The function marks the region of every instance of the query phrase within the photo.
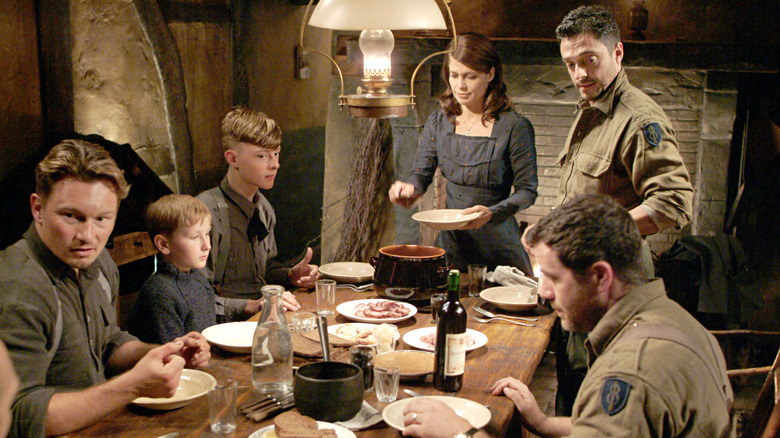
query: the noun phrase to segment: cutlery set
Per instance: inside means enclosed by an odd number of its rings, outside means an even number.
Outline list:
[[[266,418],[274,415],[282,411],[292,408],[295,404],[294,398],[292,390],[270,396],[253,393],[252,397],[245,403],[241,407],[241,413],[256,422],[261,421]]]

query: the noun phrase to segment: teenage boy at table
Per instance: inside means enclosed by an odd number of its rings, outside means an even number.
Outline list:
[[[587,331],[588,371],[575,400],[571,417],[548,417],[543,413],[526,385],[511,377],[500,378],[491,389],[493,395],[504,395],[513,400],[524,422],[534,433],[544,436],[611,437],[729,437],[732,432],[730,412],[733,396],[719,344],[707,330],[679,305],[667,297],[662,279],[646,281],[642,261],[640,231],[627,210],[605,195],[585,195],[556,208],[525,235],[541,270],[538,294],[549,301],[566,331]],[[404,409],[405,435],[426,437],[483,436],[483,431],[470,431],[470,425],[445,405],[432,401],[414,400]]]
[[[236,107],[225,116],[220,127],[225,159],[228,165],[227,174],[218,186],[199,194],[198,198],[208,206],[212,214],[212,250],[203,273],[216,287],[220,296],[253,299],[259,297],[260,287],[265,284],[281,284],[296,287],[312,288],[318,275],[318,267],[309,263],[314,252],[308,247],[302,260],[290,269],[273,260],[277,253],[274,231],[276,220],[274,209],[260,190],[272,189],[279,166],[279,158],[282,133],[280,127],[262,112],[240,107]]]
[[[191,366],[207,366],[210,359],[209,343],[198,333],[190,333],[162,346],[144,343],[118,328],[114,307],[118,294],[118,268],[104,248],[116,221],[120,200],[126,196],[129,188],[120,169],[103,148],[82,140],[66,140],[53,148],[35,169],[36,191],[30,198],[33,222],[23,238],[0,253],[0,339],[6,344],[20,384],[13,406],[12,437],[39,437],[64,434],[87,427],[139,397],[169,397],[175,393],[185,363]]]
[[[211,213],[205,204],[192,196],[172,194],[163,197],[148,206],[145,216],[147,230],[155,246],[160,253],[156,271],[147,280],[140,291],[129,322],[129,332],[145,342],[165,343],[192,331],[201,332],[206,328],[219,323],[244,320],[258,312],[262,306],[262,299],[251,300],[217,297],[212,286],[199,270],[205,266],[211,246],[210,236],[211,222]],[[288,291],[283,295],[287,308],[295,308],[295,299]]]

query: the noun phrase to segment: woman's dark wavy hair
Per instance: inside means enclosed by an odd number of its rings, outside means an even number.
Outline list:
[[[482,123],[496,119],[499,113],[514,108],[507,94],[507,88],[503,80],[502,63],[500,56],[491,42],[485,35],[469,32],[457,35],[457,46],[454,52],[450,54],[452,58],[472,69],[484,73],[490,73],[491,67],[495,69],[494,77],[487,87],[482,118]],[[442,71],[442,78],[448,86],[439,98],[441,108],[445,113],[449,121],[454,124],[456,117],[462,113],[461,107],[454,96],[449,83],[449,59],[445,59]],[[452,50],[452,42],[447,48]]]

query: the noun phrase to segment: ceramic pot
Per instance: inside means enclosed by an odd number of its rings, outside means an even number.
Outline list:
[[[381,248],[378,256],[371,259],[370,263],[375,268],[373,281],[375,290],[379,296],[391,299],[413,302],[428,302],[431,294],[446,289],[447,277],[449,267],[445,260],[445,251],[437,247],[418,245],[394,245]]]
[[[315,420],[328,422],[345,421],[354,417],[362,407],[364,392],[362,370],[357,366],[349,363],[329,362],[317,362],[301,366],[296,373],[294,385],[294,397],[296,406],[301,414],[314,418]]]

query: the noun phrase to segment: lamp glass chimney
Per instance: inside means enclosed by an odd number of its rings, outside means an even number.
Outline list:
[[[359,39],[359,45],[364,57],[363,71],[364,73],[364,79],[379,80],[389,80],[391,76],[391,60],[390,56],[394,46],[394,38],[392,32],[386,29],[366,29],[361,32]]]

